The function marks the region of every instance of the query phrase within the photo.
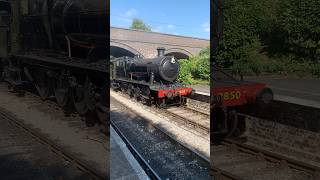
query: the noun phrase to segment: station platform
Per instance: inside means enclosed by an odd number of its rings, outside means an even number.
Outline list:
[[[210,86],[208,85],[190,85],[191,88],[195,89],[196,93],[202,94],[210,96]]]
[[[291,78],[269,77],[245,77],[245,81],[257,82],[266,83],[268,87],[272,89],[274,93],[275,100],[304,106],[316,108],[320,108],[320,79],[305,79]],[[210,87],[207,85],[190,85],[190,87],[194,88],[197,94],[202,94],[210,97]]]
[[[280,101],[311,107],[320,109],[320,79],[306,79],[290,78],[268,77],[249,77],[244,80],[255,82],[261,82],[266,83],[268,87],[272,89],[274,93],[274,99]]]
[[[110,153],[110,179],[115,180],[148,180],[149,178],[130,152],[126,145],[119,136],[114,129],[110,125],[110,148],[111,146]]]
[[[187,86],[190,87],[194,89],[195,90],[195,94],[190,98],[192,99],[203,102],[208,103],[210,103],[210,86],[208,85],[191,85]]]

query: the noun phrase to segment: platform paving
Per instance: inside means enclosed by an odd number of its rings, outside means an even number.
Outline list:
[[[120,137],[112,127],[110,125],[110,143],[111,149],[110,162],[111,174],[110,179],[115,180],[144,180],[149,179],[148,177],[128,149],[125,144]]]
[[[306,106],[308,106],[320,109],[320,79],[312,79],[280,77],[245,77],[245,81],[257,82],[266,83],[268,87],[272,89],[274,93],[275,100]],[[204,92],[209,94],[209,90],[210,90],[209,86],[203,85],[194,85],[190,87],[192,87],[198,92]]]
[[[275,95],[275,97],[274,95],[275,100],[287,102],[300,105],[313,107],[316,108],[320,108],[320,79],[306,79],[290,78],[268,77],[251,77],[246,79],[246,80],[256,82],[261,82],[266,83],[268,87],[272,89]]]
[[[195,89],[196,93],[198,93],[207,94],[209,97],[210,93],[210,86],[208,85],[190,85],[191,88]]]

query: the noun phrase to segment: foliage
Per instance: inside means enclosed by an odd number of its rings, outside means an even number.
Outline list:
[[[151,28],[142,21],[142,20],[135,18],[135,20],[134,18],[130,27],[130,29],[136,29],[145,31],[150,32],[151,32]]]
[[[231,67],[235,73],[243,75],[258,75],[264,72],[271,72],[292,73],[306,71],[314,75],[319,74],[320,46],[320,0],[307,0],[303,1],[289,0],[265,0],[261,1],[251,0],[225,0],[223,5],[224,21],[224,30],[223,35],[218,47],[218,52],[216,56],[218,64],[229,68]]]
[[[210,75],[210,48],[208,47],[204,49],[197,55],[189,58],[190,59],[179,60],[180,64],[180,72],[178,80],[183,83],[186,84],[196,84],[201,82],[202,83],[204,82],[208,84],[209,83]]]
[[[289,53],[294,54],[297,59],[303,60],[307,58],[313,61],[319,60],[320,54],[320,0],[306,0],[302,1],[290,0],[284,0],[286,1],[281,1],[280,5],[283,11],[280,15],[280,24],[281,30],[285,33],[286,37],[285,45],[289,47]]]
[[[194,68],[194,62],[191,61],[187,59],[182,59],[184,60],[179,60],[180,66],[180,71],[178,79],[178,81],[184,84],[193,84],[194,82],[194,80],[192,76],[192,72]]]

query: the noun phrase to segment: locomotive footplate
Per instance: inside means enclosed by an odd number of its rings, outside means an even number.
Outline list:
[[[58,56],[57,54],[49,53],[43,53],[42,51],[40,55],[40,53],[20,54],[16,55],[12,55],[12,57],[22,59],[29,60],[29,62],[27,61],[24,63],[28,63],[32,64],[32,62],[40,62],[54,64],[61,66],[65,66],[70,67],[84,69],[94,71],[98,71],[103,73],[107,73],[108,72],[107,63],[102,61],[93,63],[88,63],[83,59],[74,58],[70,58],[66,56],[61,56],[63,55]]]
[[[142,81],[133,80],[124,78],[116,78],[111,83],[111,87],[116,90],[121,90],[126,93],[135,98],[146,101],[150,103],[151,101],[155,103],[158,107],[163,108],[167,106],[182,105],[186,103],[186,99],[195,91],[193,89],[178,84],[172,85],[162,85],[158,83],[153,83],[153,84]]]

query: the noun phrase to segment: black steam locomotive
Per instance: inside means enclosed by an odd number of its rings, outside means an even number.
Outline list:
[[[11,90],[16,92],[23,93],[26,86],[33,85],[42,99],[54,96],[58,104],[62,107],[68,109],[75,109],[79,114],[84,115],[94,112],[106,112],[107,107],[107,84],[108,70],[106,61],[107,59],[107,47],[109,40],[109,36],[106,32],[109,23],[107,1],[105,0],[54,0],[0,0],[1,7],[0,12],[0,69],[1,81],[6,82]]]
[[[112,59],[111,72],[111,87],[116,90],[121,90],[125,92],[138,100],[142,100],[148,104],[155,104],[159,107],[163,108],[169,105],[181,105],[186,103],[186,97],[190,96],[193,92],[193,89],[184,86],[176,82],[179,74],[179,62],[172,56],[164,56],[165,48],[158,48],[158,57],[151,59],[142,59],[137,56],[133,58],[129,57],[124,57]]]

